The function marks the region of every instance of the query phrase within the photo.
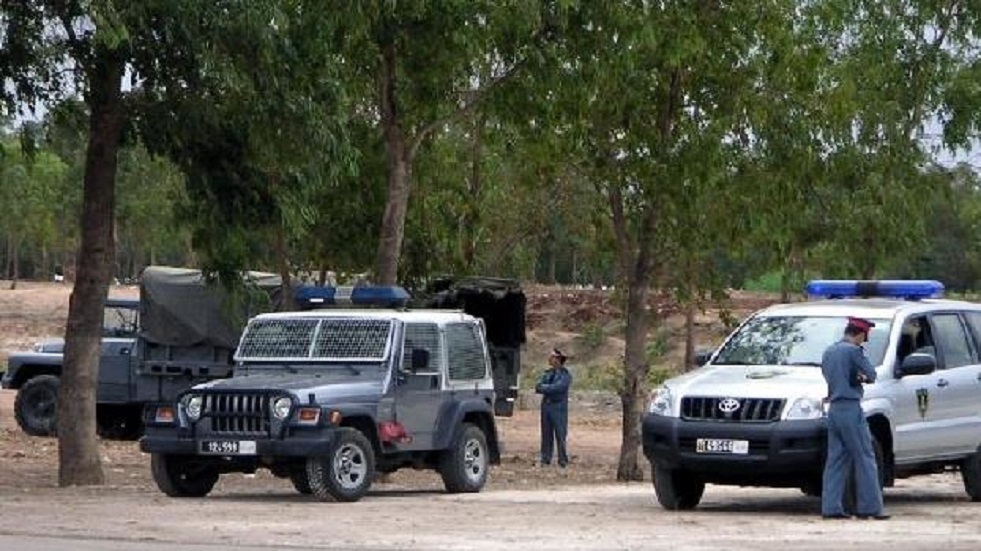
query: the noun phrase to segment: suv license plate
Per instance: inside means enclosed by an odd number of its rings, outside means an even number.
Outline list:
[[[749,440],[717,439],[696,439],[696,453],[703,453],[738,454],[748,454],[749,448]]]
[[[256,441],[232,441],[210,440],[205,440],[200,442],[200,451],[202,454],[217,455],[256,455]]]

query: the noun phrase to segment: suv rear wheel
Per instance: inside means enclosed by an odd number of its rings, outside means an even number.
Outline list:
[[[347,427],[337,428],[336,437],[326,457],[309,457],[306,466],[306,476],[313,494],[321,501],[333,501],[350,502],[357,501],[369,491],[375,471],[375,462],[374,451],[370,442],[360,431]]]
[[[453,493],[466,493],[479,492],[485,484],[488,476],[489,457],[486,436],[480,428],[470,423],[464,423],[458,429],[450,448],[441,453],[439,469],[446,491]]]
[[[653,482],[656,496],[658,501],[666,510],[690,510],[697,506],[704,492],[705,484],[693,475],[680,469],[671,469],[663,467],[654,466],[652,470]]]
[[[33,436],[55,436],[57,428],[57,400],[59,384],[59,377],[52,375],[40,375],[32,378],[25,383],[17,393],[14,406],[16,420],[23,431],[27,434]]]
[[[961,469],[962,478],[966,492],[974,502],[981,502],[981,445],[978,450],[973,454],[964,459]]]
[[[190,459],[180,456],[154,453],[151,457],[151,469],[154,480],[160,490],[170,497],[204,497],[211,491],[218,480],[219,476],[218,472],[213,469],[194,464]]]

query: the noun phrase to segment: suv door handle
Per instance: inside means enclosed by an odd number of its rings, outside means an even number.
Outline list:
[[[942,388],[948,386],[949,382],[945,379],[939,379],[937,382],[937,386]]]

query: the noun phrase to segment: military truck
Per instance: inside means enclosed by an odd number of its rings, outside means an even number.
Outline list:
[[[233,296],[219,287],[208,285],[199,270],[153,266],[145,269],[140,277],[140,299],[110,298],[106,302],[97,391],[97,423],[101,436],[134,440],[142,431],[142,410],[146,403],[174,398],[182,391],[197,383],[231,375],[234,351],[242,328],[250,315],[275,309],[281,300],[281,278],[274,274],[248,272],[240,296]],[[18,391],[15,401],[15,416],[24,433],[37,436],[53,436],[56,429],[56,400],[63,363],[64,339],[49,339],[36,344],[33,351],[11,354],[1,387]]]
[[[151,471],[159,490],[172,497],[202,497],[210,493],[222,473],[253,473],[262,467],[291,482],[296,490],[324,501],[355,501],[367,494],[376,475],[407,468],[436,470],[448,492],[478,492],[485,485],[490,465],[499,462],[501,452],[494,412],[509,414],[514,404],[508,401],[520,367],[518,348],[524,340],[524,296],[514,283],[484,280],[446,283],[421,301],[436,306],[466,305],[485,314],[481,318],[458,309],[405,309],[408,294],[396,288],[356,288],[342,292],[333,288],[299,289],[297,303],[332,305],[346,300],[359,308],[314,310],[260,315],[250,321],[236,350],[234,377],[200,384],[182,393],[177,399],[147,406],[141,450],[151,454]],[[503,400],[496,400],[495,383],[502,387]]]

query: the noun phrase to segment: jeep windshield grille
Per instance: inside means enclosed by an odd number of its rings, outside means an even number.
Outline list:
[[[748,321],[732,336],[711,363],[719,365],[767,365],[820,366],[825,349],[842,338],[848,317],[790,316],[758,316]],[[869,335],[870,339],[864,346],[866,354],[874,366],[882,363],[890,329],[890,320],[874,319],[876,326]]]
[[[317,361],[344,362],[381,362],[388,357],[392,321],[382,319],[316,318],[264,318],[250,322],[240,342],[236,356],[236,360]]]

